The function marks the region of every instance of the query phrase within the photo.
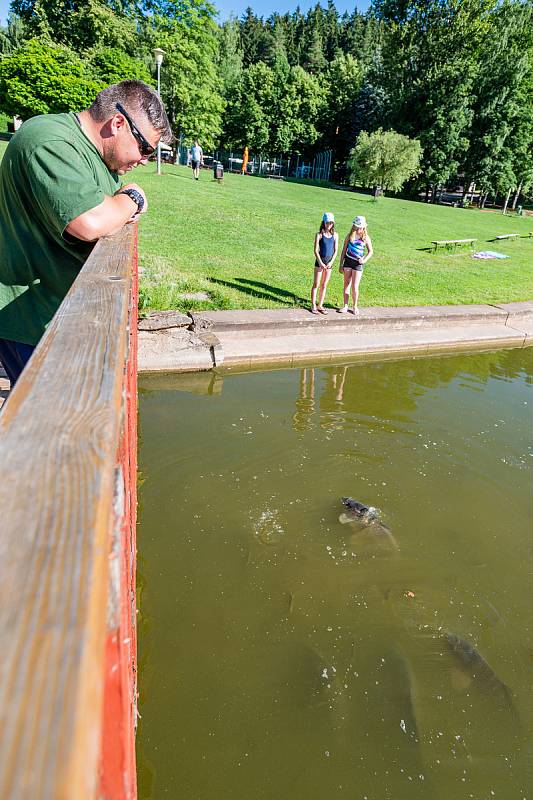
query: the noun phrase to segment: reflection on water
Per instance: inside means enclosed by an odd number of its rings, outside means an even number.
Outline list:
[[[533,632],[530,625],[533,564],[531,472],[533,460],[531,429],[533,349],[464,356],[322,367],[236,375],[173,378],[145,384],[141,394],[141,473],[139,549],[140,724],[138,746],[140,800],[183,797],[201,800],[347,797],[374,800],[412,798],[528,798],[532,796]],[[377,524],[344,517],[341,496],[349,496],[380,509]]]

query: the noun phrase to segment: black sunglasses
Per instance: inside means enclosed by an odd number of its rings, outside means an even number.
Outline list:
[[[141,156],[149,156],[155,152],[156,148],[152,146],[139,130],[129,115],[120,103],[116,103],[116,108],[127,120],[132,134],[138,145]]]

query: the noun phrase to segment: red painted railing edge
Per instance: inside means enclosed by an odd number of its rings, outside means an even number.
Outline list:
[[[138,297],[138,260],[137,237],[135,241],[131,277],[128,341],[129,350],[124,377],[122,430],[117,458],[114,525],[111,540],[108,612],[108,631],[105,645],[102,735],[98,800],[137,800],[136,784],[135,736],[137,725],[136,597],[136,525],[137,503],[137,319]]]

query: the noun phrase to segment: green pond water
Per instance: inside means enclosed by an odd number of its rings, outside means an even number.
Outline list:
[[[333,797],[360,800],[533,798],[533,435],[533,348],[489,353],[232,374],[202,374],[145,381],[140,394],[139,655],[139,698],[138,767],[140,800],[325,800]],[[379,509],[381,521],[365,526],[342,517],[344,495]]]

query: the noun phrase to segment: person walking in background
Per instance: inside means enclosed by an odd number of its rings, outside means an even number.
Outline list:
[[[365,263],[373,256],[373,250],[371,240],[367,228],[366,218],[358,215],[353,221],[351,230],[345,239],[341,256],[339,272],[344,275],[343,306],[338,309],[339,313],[347,313],[351,291],[353,305],[352,310],[353,314],[359,314],[358,302],[359,294],[359,287]]]
[[[195,140],[192,148],[191,149],[191,164],[193,171],[193,177],[195,180],[199,180],[199,172],[200,166],[203,166],[203,152],[202,148],[198,145],[198,140]]]
[[[88,109],[79,112],[43,115],[27,120],[9,142],[0,166],[0,357],[13,386],[99,238],[116,233],[148,209],[145,192],[135,183],[121,184],[121,177],[137,166],[146,164],[161,138],[172,141],[172,134],[165,110],[157,92],[140,81],[126,80],[102,90]]]
[[[328,314],[327,310],[323,306],[327,286],[331,276],[331,269],[338,250],[338,236],[334,228],[334,215],[330,212],[326,212],[323,216],[320,228],[315,237],[314,248],[315,259],[314,278],[311,293],[311,314]],[[319,294],[318,306],[316,302],[317,290]]]

